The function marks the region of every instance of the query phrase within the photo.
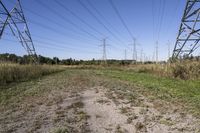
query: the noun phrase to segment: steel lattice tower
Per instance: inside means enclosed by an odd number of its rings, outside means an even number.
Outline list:
[[[178,35],[176,41],[172,56],[173,58],[177,58],[191,55],[200,45],[199,43],[200,39],[200,0],[187,0],[186,6],[184,12],[181,22]]]
[[[106,42],[106,38],[104,39],[103,40],[103,58],[102,56],[104,64],[107,64],[107,60],[106,51],[106,44],[107,46]]]
[[[12,34],[16,37],[27,52],[30,57],[32,57],[33,61],[36,62],[37,62],[37,57],[35,49],[31,36],[26,20],[24,15],[20,1],[21,0],[16,0],[16,4],[15,2],[13,9],[9,11],[8,9],[2,1],[3,0],[0,0],[0,40],[2,37],[4,32],[7,27],[11,30]]]

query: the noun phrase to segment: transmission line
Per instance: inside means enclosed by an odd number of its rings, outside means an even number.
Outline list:
[[[120,20],[125,28],[128,32],[131,37],[131,39],[134,39],[134,37],[128,27],[120,14],[118,10],[114,4],[112,0],[109,0],[109,2],[117,15]]]
[[[51,27],[47,25],[43,24],[39,22],[37,22],[33,20],[30,20],[29,18],[29,22],[33,24],[41,27],[42,28],[46,29],[50,31],[52,31],[57,34],[62,35],[60,36],[67,37],[65,35],[66,33],[65,32],[61,32],[61,31]],[[74,40],[78,40],[82,42],[84,40],[82,40],[78,38],[75,39],[74,37]]]
[[[114,28],[110,22],[103,16],[105,15],[102,15],[100,11],[92,4],[90,0],[86,0],[87,2],[94,10],[101,18],[103,18],[106,23],[111,27],[112,27],[112,29],[116,30],[114,31],[119,33],[118,29],[117,31],[116,28]]]
[[[61,23],[59,23],[53,19],[51,19],[45,16],[46,15],[41,15],[41,14],[31,10],[29,8],[25,8],[25,7],[23,8],[27,10],[26,11],[30,12],[30,13],[40,17],[40,18],[45,19],[49,22],[54,24],[55,25],[59,26],[57,27],[62,27],[63,29],[63,27],[67,29],[67,30],[71,30],[71,31],[76,33],[78,35],[83,35],[74,30],[67,27]],[[11,3],[14,3],[10,1],[8,1]]]
[[[61,46],[58,45],[53,43],[42,42],[40,41],[34,40],[34,41],[39,43],[44,45],[41,45],[42,47],[47,48],[51,48],[55,49],[53,48],[59,49],[63,49],[61,50],[67,49],[67,50],[71,49],[72,50],[76,50],[76,51],[81,49],[74,49],[69,47]],[[81,51],[84,53],[88,53],[101,54],[99,53],[89,51]],[[3,38],[5,39],[2,40],[12,42],[16,42],[16,41],[8,39]],[[53,46],[52,45],[54,46],[57,46],[55,47],[51,47]],[[51,45],[48,44],[53,44]],[[45,45],[47,46],[42,46]],[[65,51],[66,53],[66,50]]]
[[[51,8],[42,2],[40,1],[42,0],[38,1],[40,0],[35,1],[53,13],[57,16],[58,16],[62,19],[75,27],[85,33],[94,38],[98,40],[101,40],[99,38],[85,30],[70,20],[66,18],[66,17],[62,15],[52,8]]]
[[[167,1],[163,0],[162,12],[161,13],[161,18],[158,29],[158,42],[160,37],[160,32],[161,30],[164,17],[165,9],[165,2]]]
[[[26,9],[28,8],[23,8],[25,9],[29,12],[35,15],[40,17],[41,18],[45,19],[49,22],[54,24],[60,27],[63,27],[67,29],[67,30],[71,30],[72,32],[76,32],[80,35],[83,35],[74,30],[67,27],[61,23],[59,23],[53,19],[51,19],[45,16],[31,10]]]
[[[37,35],[32,34],[32,36],[43,40],[47,40],[55,43],[66,44],[66,42],[60,41],[59,39],[59,41],[48,38],[39,36]],[[98,47],[95,45],[91,45],[90,48],[91,46],[94,47]],[[69,45],[73,45],[71,42]],[[83,44],[82,42],[81,44]],[[87,44],[89,44],[88,42]]]
[[[116,30],[112,25],[113,24],[109,24],[111,23],[103,16],[105,15],[102,15],[100,11],[89,1],[91,0],[87,0],[88,3],[100,17],[104,19],[104,20],[111,28],[115,30],[115,32],[119,32],[118,33],[120,32]],[[129,49],[127,46],[126,47]]]
[[[75,13],[71,10],[62,4],[60,1],[56,0],[54,1],[61,7],[67,11],[75,17],[80,21],[86,25],[97,33],[103,36],[106,36],[104,34],[99,31],[89,24]]]
[[[52,27],[47,26],[37,22],[32,21],[32,23],[33,23],[40,26],[42,26],[44,28],[45,27],[46,29],[48,29],[48,30],[51,29],[53,31],[57,33],[58,32],[59,33],[59,31],[57,31],[56,29],[54,29]],[[76,15],[76,17],[78,17],[78,15],[75,14],[74,12],[72,12],[71,10],[69,10],[71,12],[71,14],[73,14]],[[37,15],[35,12],[29,11],[32,12],[33,14]],[[56,24],[60,26],[59,23],[56,22]],[[38,16],[43,17],[44,16],[38,15]],[[64,9],[65,6],[62,5]],[[49,18],[45,17],[47,19],[49,20]],[[79,17],[83,21],[85,21]],[[47,6],[43,4],[44,6]],[[66,11],[68,8],[66,8]],[[113,46],[116,49],[116,47]],[[55,14],[56,12],[53,13]],[[76,39],[77,41],[78,39]],[[48,7],[45,7],[48,8]],[[88,24],[88,25],[90,25]],[[81,40],[79,39],[81,41]],[[58,1],[57,1],[58,2]],[[60,4],[61,4],[61,3]],[[60,5],[61,6],[61,5]],[[97,30],[96,30],[97,31]],[[63,33],[62,33],[63,34]],[[97,38],[96,38],[97,39]],[[99,40],[99,39],[98,39]]]
[[[83,8],[92,16],[94,17],[96,21],[104,27],[115,39],[121,42],[122,42],[109,28],[95,15],[84,3],[80,0],[78,0],[78,1]]]
[[[69,12],[83,23],[95,31],[103,36],[106,36],[104,34],[100,32],[92,26],[86,22],[86,21],[81,18],[71,10],[65,6],[57,0],[54,1],[58,4],[58,5],[64,9]],[[115,48],[117,47],[112,46]]]
[[[152,12],[153,26],[153,41],[155,38],[155,19],[154,6],[154,0],[152,0]]]
[[[55,41],[50,39],[51,40],[51,43],[45,41],[37,40],[33,39],[34,42],[36,42],[44,44],[48,44],[56,46],[61,47],[70,48],[65,46],[61,45],[58,45],[58,43],[63,44],[67,45],[66,44],[66,42],[61,42]],[[12,34],[6,33],[4,34],[11,36],[12,36]],[[70,49],[76,48],[78,47],[74,47],[72,48],[71,46]],[[52,42],[52,40],[54,42],[53,44]],[[37,36],[40,38],[42,37]],[[33,34],[33,36],[34,36],[34,35]],[[85,46],[84,47],[85,49]],[[49,39],[48,39],[48,40],[49,40]]]
[[[166,33],[167,34],[169,35],[169,32],[171,28],[171,26],[173,23],[176,17],[173,15],[176,15],[178,10],[178,8],[180,4],[181,0],[178,0],[176,4],[175,5],[174,11],[172,16],[171,14],[171,18],[168,25]]]

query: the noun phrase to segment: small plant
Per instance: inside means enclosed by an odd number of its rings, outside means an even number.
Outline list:
[[[128,113],[130,108],[128,107],[123,107],[120,109],[122,114],[124,114]]]
[[[55,130],[51,133],[69,133],[68,129],[64,127],[61,127],[54,129]]]

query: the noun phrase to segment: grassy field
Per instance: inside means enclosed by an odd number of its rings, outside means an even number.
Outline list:
[[[147,96],[164,100],[170,101],[180,105],[181,104],[187,105],[187,109],[194,114],[200,114],[200,82],[197,78],[197,80],[184,80],[158,76],[153,74],[139,71],[126,70],[116,69],[104,68],[94,69],[90,68],[90,69],[86,68],[86,69],[76,67],[78,68],[66,68],[66,72],[74,71],[72,72],[88,70],[91,74],[92,75],[96,74],[95,75],[103,77],[110,79],[116,79],[121,81],[125,81],[130,84],[138,87],[143,91],[145,92]],[[1,83],[7,83],[17,81],[25,81],[29,80],[33,78],[37,78],[47,74],[54,73],[59,71],[63,71],[64,68],[58,68],[50,66],[32,66],[26,65],[22,66],[6,64],[1,66],[1,70],[5,70],[4,71],[0,71],[1,73],[1,78],[4,77],[1,80]],[[10,95],[6,96],[6,95],[2,96],[2,90],[1,93],[0,99],[9,99],[8,96],[11,97],[9,96],[15,95],[20,92],[23,92],[23,87],[20,87],[16,89],[8,90]],[[21,73],[20,75],[17,73]],[[7,92],[7,90],[4,91]]]
[[[183,80],[165,77],[162,77],[154,75],[148,73],[144,73],[132,71],[128,71],[110,70],[102,70],[98,71],[98,70],[94,72],[98,75],[104,76],[108,78],[112,78],[121,80],[131,84],[131,85],[139,87],[147,97],[157,98],[163,100],[169,101],[176,104],[183,106],[183,108],[187,108],[190,112],[197,115],[197,116],[200,115],[200,109],[199,111],[200,105],[200,80]]]
[[[101,116],[91,113],[92,108],[105,108],[114,102],[120,113],[126,116],[128,125],[132,123],[135,127],[134,128],[141,131],[151,129],[157,131],[152,126],[146,126],[156,123],[157,126],[164,129],[163,131],[168,131],[169,129],[162,127],[164,125],[170,128],[172,126],[177,127],[171,131],[190,132],[196,132],[200,131],[200,120],[198,120],[200,115],[200,82],[198,79],[188,80],[175,79],[146,72],[136,71],[131,69],[113,68],[91,68],[66,67],[64,71],[45,76],[39,78],[29,79],[28,81],[15,83],[15,85],[7,84],[8,88],[0,90],[0,125],[2,129],[0,131],[11,132],[17,131],[20,132],[39,132],[52,131],[53,133],[62,132],[89,132],[87,121],[89,123],[93,119],[98,119],[97,122],[102,123],[100,120],[109,121],[113,120],[116,116],[108,120],[106,116]],[[98,106],[93,105],[92,107],[88,106],[96,101],[93,101],[88,103],[87,100],[93,97],[98,98],[97,100]],[[122,125],[115,125],[112,130],[122,131]],[[189,120],[191,124],[184,125],[184,122]],[[116,111],[116,109],[110,107],[108,110]],[[180,127],[180,122],[183,122],[184,127]],[[44,123],[49,126],[43,128]],[[23,121],[25,121],[27,126],[24,125]],[[194,117],[189,117],[190,113]],[[25,126],[23,129],[21,125]],[[138,108],[141,110],[138,112]],[[108,112],[109,114],[113,112]]]
[[[2,63],[4,64],[0,64],[0,86],[8,84],[13,82],[26,81],[27,81],[34,78],[38,78],[45,75],[52,73],[58,72],[63,70],[62,68],[57,66],[43,65],[23,65],[8,63]]]
[[[141,73],[148,73],[163,77],[174,78],[176,78],[186,80],[195,80],[200,79],[200,62],[198,61],[191,61],[185,60],[185,61],[167,64],[143,64],[133,65],[128,67],[124,67],[123,71],[124,70],[130,70]]]

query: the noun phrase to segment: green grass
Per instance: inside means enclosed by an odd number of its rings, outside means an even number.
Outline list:
[[[2,89],[0,92],[0,105],[6,106],[8,104],[20,103],[22,101],[27,97],[36,97],[52,90],[65,88],[71,86],[79,86],[82,90],[81,86],[102,85],[106,87],[107,84],[109,88],[110,81],[114,82],[116,86],[119,84],[118,80],[125,82],[129,84],[134,88],[134,86],[138,87],[140,92],[144,95],[150,98],[160,99],[161,100],[168,101],[174,104],[179,104],[185,108],[185,109],[193,114],[198,115],[200,114],[200,80],[183,80],[165,77],[162,77],[155,75],[147,73],[138,73],[140,72],[122,70],[106,69],[107,68],[96,70],[98,69],[90,69],[66,68],[65,72],[58,73],[40,78],[35,80],[30,80],[27,82],[23,82],[12,85],[12,84],[7,85],[7,89]],[[94,78],[102,79],[97,82]]]
[[[26,102],[26,100],[36,99],[40,100],[39,97],[45,98],[44,95],[46,94],[48,95],[50,91],[64,90],[64,89],[77,87],[78,88],[83,89],[82,86],[86,85],[88,86],[92,84],[90,80],[88,79],[92,76],[87,75],[90,73],[80,70],[76,70],[68,68],[66,68],[65,71],[59,72],[45,76],[41,77],[42,78],[30,79],[29,81],[23,82],[13,83],[6,85],[6,89],[1,89],[0,92],[0,111],[2,106],[2,108],[9,107],[16,107],[20,106],[21,102]]]
[[[108,70],[107,70],[99,70],[94,72],[98,75],[104,76],[108,78],[118,79],[123,81],[127,81],[127,82],[137,86],[141,87],[141,91],[146,91],[149,96],[153,96],[160,99],[165,100],[176,103],[178,103],[186,105],[188,110],[192,112],[194,114],[200,114],[200,109],[199,111],[200,105],[200,81],[198,80],[182,80],[164,77],[161,77],[147,73],[139,73],[131,71]]]

